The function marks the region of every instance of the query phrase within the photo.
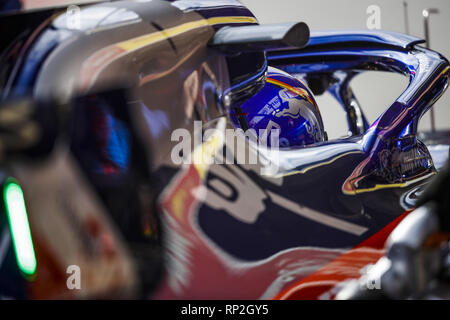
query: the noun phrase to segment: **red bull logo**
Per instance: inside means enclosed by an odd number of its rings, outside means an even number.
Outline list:
[[[294,93],[287,89],[283,89],[279,91],[279,96],[283,102],[282,106],[288,105],[288,107],[281,109],[277,109],[273,112],[276,117],[287,116],[296,119],[301,116],[305,119],[309,119],[308,115],[306,114],[306,110],[309,110],[308,102],[302,99],[298,99],[298,94]]]

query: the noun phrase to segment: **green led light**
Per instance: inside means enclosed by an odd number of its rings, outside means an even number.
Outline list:
[[[30,276],[35,273],[37,264],[32,239],[27,214],[23,193],[22,189],[14,179],[8,178],[4,186],[3,194],[13,242],[17,261],[19,268],[25,275]]]

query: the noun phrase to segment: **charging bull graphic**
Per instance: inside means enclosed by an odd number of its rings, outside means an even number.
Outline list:
[[[287,89],[282,89],[284,90],[280,90],[279,95],[282,101],[282,107],[288,105],[288,107],[281,110],[277,108],[274,112],[276,117],[287,116],[296,119],[300,117],[300,116],[308,120],[313,119],[314,115],[309,109],[311,108],[311,104],[303,95],[299,100],[299,95]],[[303,91],[303,89],[299,89]]]
[[[308,95],[305,89],[299,88],[295,88],[299,90],[295,92],[288,89],[283,89],[279,91],[279,96],[282,102],[281,108],[276,109],[272,114],[278,118],[283,117],[288,117],[294,119],[302,118],[306,120],[303,124],[307,134],[314,136],[318,134],[318,126],[317,122],[316,117],[312,109],[314,105],[308,98]],[[320,139],[320,136],[315,138]]]

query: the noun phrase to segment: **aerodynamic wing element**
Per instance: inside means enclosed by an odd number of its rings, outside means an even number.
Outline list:
[[[239,52],[264,50],[269,51],[284,48],[301,48],[305,47],[309,40],[310,33],[309,28],[305,23],[301,22],[295,23],[276,24],[266,25],[259,25],[232,27],[225,27],[217,31],[209,45],[215,47],[227,52]]]

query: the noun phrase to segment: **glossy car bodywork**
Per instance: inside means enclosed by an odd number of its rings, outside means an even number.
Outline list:
[[[409,36],[379,31],[312,33],[309,45],[301,49],[231,53],[208,46],[219,28],[258,24],[249,10],[235,1],[184,1],[114,2],[82,7],[88,18],[81,29],[68,28],[65,13],[51,18],[40,31],[30,47],[17,62],[17,69],[4,87],[7,96],[18,96],[31,92],[36,99],[45,100],[55,96],[66,101],[79,94],[126,83],[132,87],[133,95],[128,102],[151,169],[151,190],[144,194],[154,202],[150,213],[161,218],[165,273],[146,297],[158,299],[225,298],[241,299],[302,298],[333,297],[324,293],[341,280],[359,276],[359,270],[366,264],[376,261],[382,253],[382,244],[392,228],[415,204],[409,200],[436,172],[428,147],[417,138],[417,124],[421,117],[443,93],[448,84],[449,62],[439,54],[419,46],[420,40]],[[275,151],[262,148],[240,135],[228,139],[224,130],[234,128],[228,115],[264,83],[268,64],[304,79],[316,95],[329,90],[346,110],[350,135],[346,138],[303,147]],[[25,296],[39,298],[72,297],[76,298],[107,293],[110,288],[124,288],[127,296],[139,285],[132,256],[122,247],[113,272],[120,272],[119,280],[107,279],[100,287],[93,268],[89,275],[96,290],[66,291],[64,274],[67,264],[84,264],[93,266],[99,261],[108,261],[102,252],[91,254],[88,259],[57,248],[64,235],[53,232],[52,216],[71,220],[65,210],[43,214],[38,203],[57,203],[56,194],[38,186],[51,184],[52,190],[65,189],[66,179],[36,173],[50,166],[45,163],[28,171],[19,165],[12,168],[27,196],[39,267],[35,282],[26,284]],[[373,124],[368,123],[348,83],[356,74],[368,70],[376,70],[402,73],[410,78],[409,86]],[[72,148],[67,161],[85,176],[94,190],[100,189],[95,170],[83,162],[91,150]],[[200,154],[203,161],[174,163],[173,153],[181,138],[173,132],[182,129],[193,137],[193,158]],[[106,202],[103,215],[127,243],[132,242],[125,221],[132,219],[126,208],[119,215],[108,215],[111,203]],[[260,156],[254,163],[238,163],[239,154]],[[206,129],[216,129],[210,139],[201,139]],[[306,294],[300,293],[306,281],[314,289]],[[81,225],[78,231],[89,239],[93,236]],[[150,265],[162,263],[156,256],[147,260]],[[363,253],[354,258],[346,259],[355,251]],[[49,223],[39,223],[45,218]]]

